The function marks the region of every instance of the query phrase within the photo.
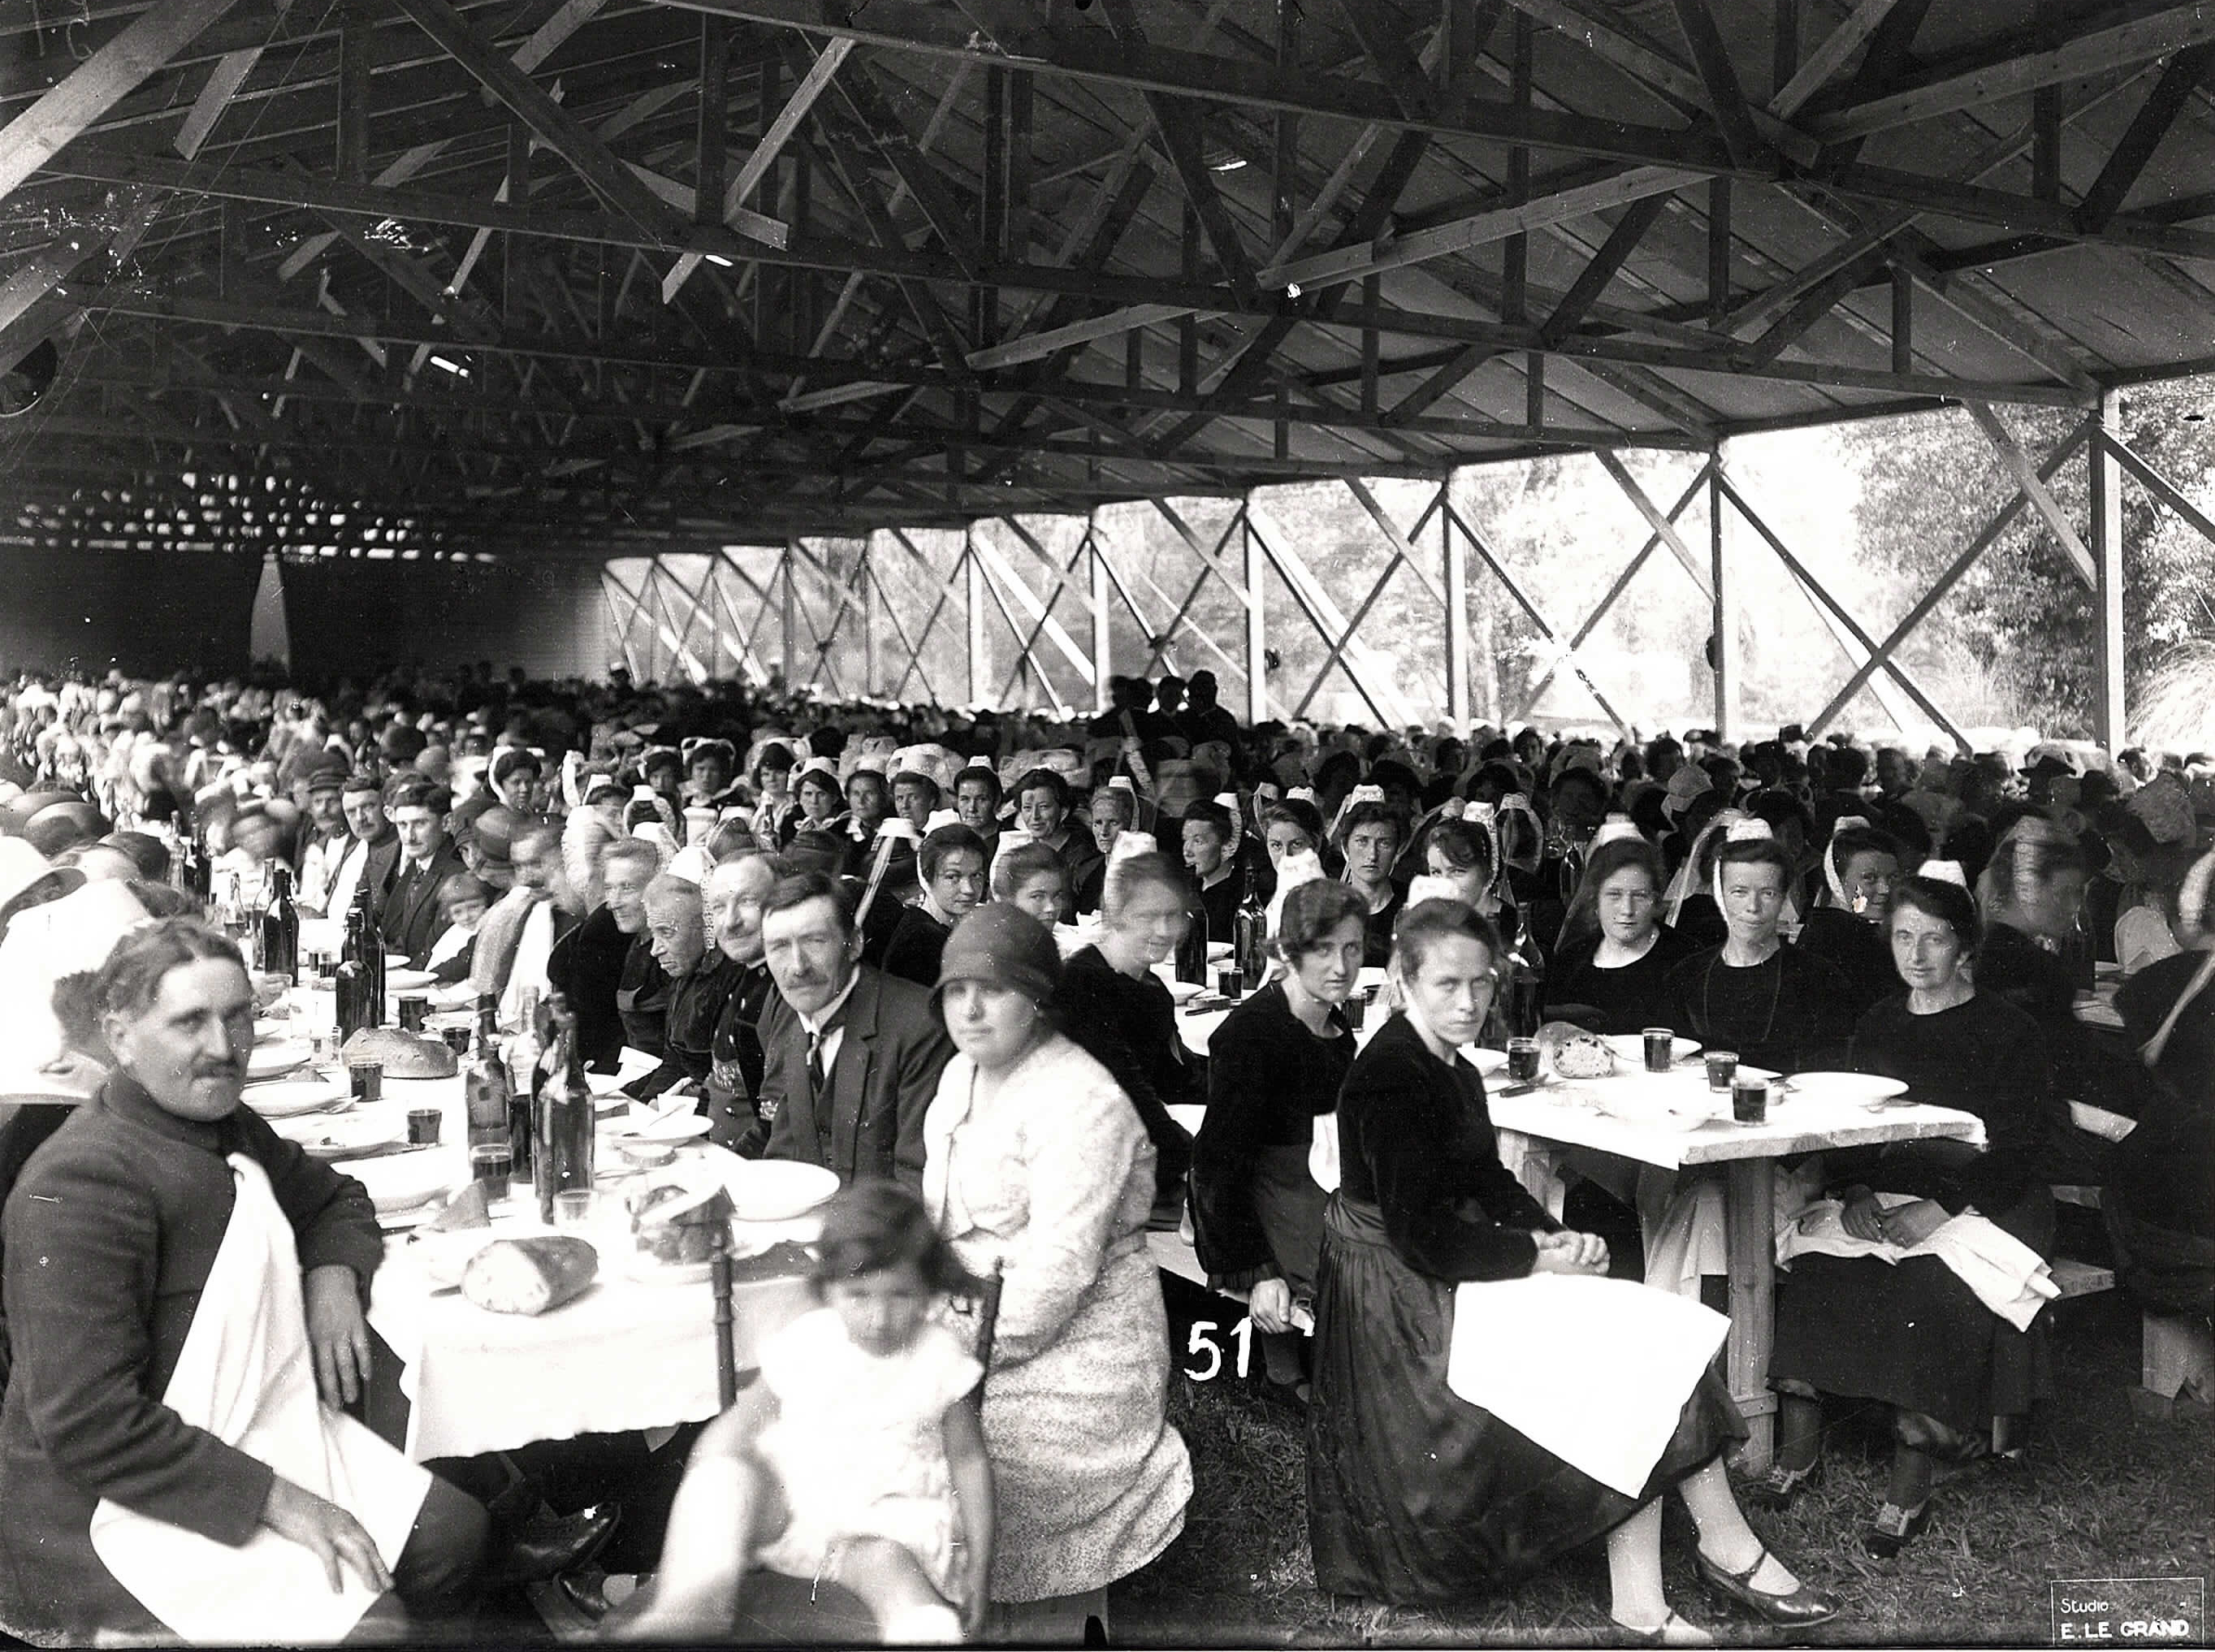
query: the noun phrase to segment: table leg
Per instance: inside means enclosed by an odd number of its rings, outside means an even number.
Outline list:
[[[1749,1439],[1739,1460],[1746,1472],[1758,1473],[1768,1466],[1774,1450],[1777,1399],[1768,1385],[1768,1369],[1774,1341],[1774,1161],[1764,1158],[1731,1160],[1727,1165],[1727,1221],[1730,1329],[1727,1342],[1727,1379],[1731,1392],[1749,1426]]]
[[[1501,1129],[1497,1132],[1497,1144],[1503,1164],[1517,1177],[1527,1192],[1558,1221],[1564,1212],[1566,1191],[1561,1170],[1568,1149],[1556,1143],[1514,1130]]]

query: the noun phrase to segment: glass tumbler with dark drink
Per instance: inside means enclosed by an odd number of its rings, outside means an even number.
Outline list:
[[[1674,1058],[1674,1035],[1672,1029],[1648,1027],[1642,1031],[1645,1070],[1650,1073],[1666,1073],[1671,1070]]]
[[[1514,1037],[1507,1044],[1507,1072],[1512,1081],[1518,1083],[1534,1083],[1539,1078],[1541,1068],[1541,1050],[1537,1040],[1528,1037]]]
[[[1739,1073],[1733,1078],[1732,1090],[1733,1118],[1739,1123],[1756,1124],[1764,1122],[1770,1097],[1770,1087],[1768,1080]]]
[[[1735,1052],[1710,1050],[1706,1053],[1704,1059],[1707,1079],[1709,1089],[1715,1091],[1731,1090],[1739,1059]]]

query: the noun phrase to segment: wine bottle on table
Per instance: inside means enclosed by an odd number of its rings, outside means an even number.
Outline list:
[[[376,1023],[368,1017],[371,985],[367,965],[363,956],[363,935],[366,916],[365,907],[358,901],[347,912],[340,961],[335,971],[335,1012],[337,1033],[341,1047],[356,1033]]]
[[[1195,881],[1187,896],[1187,930],[1175,955],[1174,973],[1176,980],[1203,986],[1206,984],[1209,934],[1206,909]]]
[[[541,1221],[552,1225],[558,1193],[592,1188],[596,1135],[594,1103],[586,1077],[574,1020],[561,995],[555,995],[554,1013],[559,1025],[559,1058],[541,1086],[538,1096],[538,1135],[534,1180]]]
[[[478,999],[478,1019],[474,1042],[463,1072],[469,1143],[471,1148],[510,1143],[512,1096],[506,1071],[495,1044],[497,997],[488,993]],[[514,1172],[511,1152],[511,1176]]]
[[[363,918],[362,956],[369,978],[366,1025],[379,1026],[385,1024],[387,1013],[386,950],[377,920],[370,906],[367,887],[364,886],[358,887],[354,901]]]
[[[533,1182],[537,1133],[536,1098],[540,1065],[545,1051],[541,1023],[545,1012],[536,988],[522,992],[519,1029],[507,1047],[510,1139],[512,1176],[518,1182]]]
[[[1234,917],[1233,961],[1240,973],[1243,991],[1249,993],[1259,990],[1268,971],[1267,909],[1259,894],[1255,866],[1250,858],[1246,867],[1243,894]]]
[[[298,986],[299,917],[292,895],[291,869],[281,863],[273,863],[269,869],[269,897],[261,921],[261,967],[263,972],[285,975],[290,986]]]

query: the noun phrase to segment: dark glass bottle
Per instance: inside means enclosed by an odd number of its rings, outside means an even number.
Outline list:
[[[506,1071],[495,1043],[497,998],[488,994],[479,998],[477,1027],[473,1046],[463,1072],[469,1141],[470,1147],[510,1141],[512,1097]],[[511,1151],[511,1176],[517,1174]]]
[[[298,986],[299,917],[292,895],[291,869],[280,862],[272,863],[268,869],[268,898],[261,919],[261,967],[265,973],[283,974],[291,986]]]
[[[1241,975],[1243,990],[1249,992],[1258,990],[1268,970],[1267,909],[1259,894],[1255,865],[1249,856],[1246,867],[1243,894],[1234,918],[1233,960]]]
[[[559,1054],[539,1090],[534,1182],[541,1221],[552,1225],[557,1193],[592,1189],[596,1143],[595,1109],[577,1041],[574,1023],[561,995],[555,994],[554,1012],[558,1024]]]
[[[1206,983],[1209,935],[1206,910],[1195,880],[1187,894],[1187,928],[1175,954],[1174,974],[1176,980],[1204,986]]]
[[[365,908],[359,900],[347,912],[340,961],[335,973],[335,1014],[338,1036],[342,1046],[358,1031],[377,1023],[370,1018],[371,979],[363,955],[363,937],[366,918]]]

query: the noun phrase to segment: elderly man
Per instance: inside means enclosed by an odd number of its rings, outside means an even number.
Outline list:
[[[701,887],[664,872],[647,886],[643,898],[647,918],[646,938],[655,964],[670,982],[660,1066],[624,1088],[634,1099],[648,1099],[684,1083],[703,1084],[710,1074],[715,1034],[727,1001],[740,979],[741,967],[709,945]]]
[[[720,863],[711,869],[702,888],[709,940],[737,973],[715,1029],[706,1090],[706,1112],[711,1122],[710,1139],[736,1151],[758,1123],[756,1107],[766,1062],[760,1023],[777,994],[764,960],[762,930],[763,906],[771,889],[788,871],[781,857],[755,851]]]
[[[823,874],[804,874],[780,881],[764,901],[762,925],[765,959],[780,995],[763,1025],[766,1059],[758,1111],[768,1122],[766,1156],[824,1164],[847,1182],[863,1177],[893,1178],[919,1192],[924,1158],[922,1122],[953,1048],[926,990],[861,964],[861,938],[844,887]]]
[[[660,973],[642,939],[647,923],[643,892],[660,870],[658,852],[644,840],[625,838],[606,844],[598,868],[603,903],[553,947],[546,969],[551,988],[565,994],[574,1016],[580,1054],[589,1067],[604,1072],[615,1070],[625,1041],[648,1035],[651,1043],[638,1046],[658,1057],[662,1044],[659,1027],[649,1026]]]
[[[446,836],[445,823],[448,801],[443,789],[424,779],[396,780],[387,793],[385,812],[398,838],[402,851],[378,895],[379,929],[387,948],[419,963],[428,955],[446,923],[439,901],[439,891],[449,877],[468,870]]]
[[[0,1425],[0,1623],[40,1639],[157,1633],[162,1621],[187,1639],[238,1638],[241,1622],[284,1623],[289,1600],[307,1621],[296,1545],[308,1552],[307,1575],[358,1593],[335,1628],[397,1609],[444,1617],[464,1606],[482,1562],[488,1519],[481,1505],[414,1466],[332,1408],[356,1400],[369,1373],[370,1341],[361,1307],[383,1247],[374,1209],[360,1184],[313,1160],[239,1103],[255,1005],[236,948],[198,922],[175,918],[134,931],[110,955],[95,987],[102,1033],[117,1064],[102,1089],[31,1158],[6,1205],[4,1288],[15,1359]],[[260,1393],[224,1391],[223,1348],[255,1336],[267,1336],[279,1373],[289,1346],[302,1360]],[[277,1428],[257,1431],[253,1442],[292,1465],[292,1478],[243,1447],[244,1423],[196,1426],[178,1406],[201,1416],[304,1416],[305,1443]],[[186,1576],[174,1555],[149,1562],[144,1550],[174,1527],[212,1541]],[[188,1352],[199,1375],[172,1382]],[[265,1527],[283,1543],[244,1548]]]
[[[341,851],[333,868],[322,911],[324,915],[341,918],[351,908],[358,889],[365,886],[374,897],[387,881],[402,852],[399,838],[385,816],[382,782],[367,771],[357,771],[347,777],[342,787],[342,810],[351,838]]]
[[[936,989],[943,948],[954,925],[985,898],[987,853],[983,841],[966,827],[957,824],[942,827],[924,838],[917,854],[921,886],[917,900],[900,910],[885,949],[881,967],[886,973]]]

